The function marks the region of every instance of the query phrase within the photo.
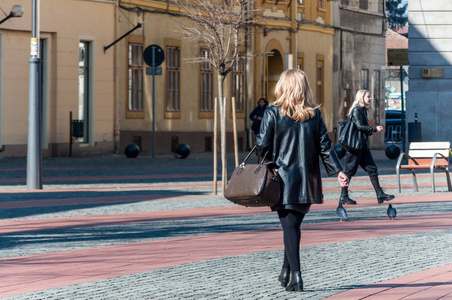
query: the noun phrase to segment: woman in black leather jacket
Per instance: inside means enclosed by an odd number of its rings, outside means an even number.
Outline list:
[[[367,137],[375,132],[380,132],[383,130],[383,126],[369,126],[367,111],[367,107],[371,106],[372,100],[369,92],[363,89],[358,91],[354,101],[349,111],[349,118],[366,137],[366,141],[363,148],[360,151],[354,152],[347,151],[344,158],[345,164],[345,173],[349,179],[349,180],[356,174],[358,166],[361,166],[369,175],[372,184],[377,195],[378,203],[383,203],[384,201],[388,201],[394,198],[394,195],[389,195],[384,193],[380,186],[378,176],[378,170],[367,144]],[[348,191],[348,186],[342,188],[340,200],[343,204],[356,204],[356,201],[349,198]]]
[[[257,143],[262,153],[271,152],[272,160],[279,166],[278,173],[281,178],[281,200],[279,204],[272,207],[272,211],[277,211],[283,230],[284,258],[282,270],[278,279],[287,291],[303,291],[303,282],[301,277],[299,252],[300,244],[300,226],[305,214],[309,211],[311,204],[323,204],[322,185],[319,162],[319,157],[321,158],[329,176],[336,174],[342,187],[348,185],[348,179],[342,171],[342,167],[327,132],[325,124],[318,106],[314,104],[311,90],[304,71],[293,69],[283,72],[275,88],[276,102],[265,111],[260,130],[260,139]]]

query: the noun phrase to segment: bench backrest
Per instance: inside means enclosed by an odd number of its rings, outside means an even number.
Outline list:
[[[435,153],[441,154],[448,159],[445,159],[441,156],[437,156],[436,160],[435,165],[448,165],[449,163],[450,146],[450,142],[411,142],[409,148],[409,153],[408,153],[411,157],[416,158],[417,164],[430,164],[433,157]],[[415,163],[410,161],[409,161],[410,166]]]

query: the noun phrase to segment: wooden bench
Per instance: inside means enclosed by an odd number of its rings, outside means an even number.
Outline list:
[[[424,169],[430,169],[431,182],[432,186],[432,191],[435,192],[434,175],[434,169],[442,169],[446,174],[447,182],[449,191],[452,191],[450,177],[448,168],[449,164],[450,142],[412,142],[410,145],[408,154],[404,153],[401,153],[398,159],[396,167],[398,189],[401,193],[400,176],[400,169],[404,169],[409,170],[412,174],[414,189],[418,193],[418,188],[415,170]],[[407,164],[402,165],[402,161],[406,156],[407,160]]]

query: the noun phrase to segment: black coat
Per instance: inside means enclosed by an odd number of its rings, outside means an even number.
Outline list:
[[[262,118],[266,109],[267,109],[267,106],[263,107],[262,107],[259,105],[258,104],[250,114],[249,117],[253,122],[251,129],[253,130],[256,135],[259,134],[261,122],[261,120],[259,120],[255,117],[260,117]]]
[[[263,107],[262,108],[259,104],[258,106],[256,106],[250,114],[249,117],[253,122],[260,121],[258,122],[262,121],[255,118],[257,117],[263,117],[264,113],[267,108],[267,106]]]
[[[367,113],[367,109],[364,107],[359,107],[359,106],[354,108],[350,116],[350,120],[355,124],[357,128],[367,136],[371,135],[372,133],[377,132],[377,130],[376,126],[369,126],[369,122]]]
[[[314,117],[304,122],[297,122],[287,117],[282,117],[280,111],[279,107],[271,106],[265,111],[260,130],[260,139],[258,143],[261,153],[271,151],[272,155],[272,159],[279,167],[279,174],[281,178],[282,185],[281,204],[295,204],[314,203],[318,204],[323,203],[323,196],[319,157],[322,159],[329,176],[336,174],[343,169],[328,135],[326,126],[320,111],[317,109]]]

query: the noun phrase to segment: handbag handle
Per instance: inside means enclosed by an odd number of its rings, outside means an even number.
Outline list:
[[[259,146],[255,145],[254,146],[248,154],[240,165],[240,167],[244,166],[251,155],[257,148]]]
[[[258,145],[254,145],[254,146],[248,154],[243,161],[239,166],[242,168],[245,166],[247,161],[253,152],[257,149]],[[262,166],[265,160],[265,158],[269,152],[270,151],[267,151],[262,158],[260,163],[258,164]]]

